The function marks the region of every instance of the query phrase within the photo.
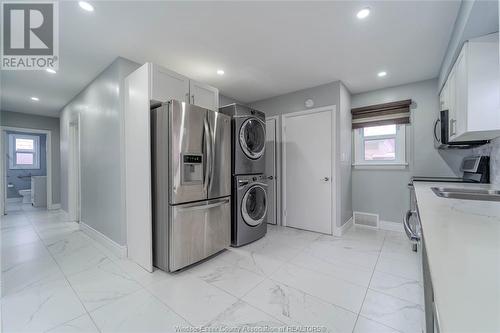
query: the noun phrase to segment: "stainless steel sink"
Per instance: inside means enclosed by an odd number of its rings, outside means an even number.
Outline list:
[[[455,199],[471,200],[488,201],[500,201],[500,190],[478,189],[467,189],[457,188],[435,187],[431,187],[432,191],[439,197]]]

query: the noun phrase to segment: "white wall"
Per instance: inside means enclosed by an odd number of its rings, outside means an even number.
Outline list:
[[[433,133],[433,125],[438,116],[439,107],[438,86],[437,78],[435,79],[354,95],[352,97],[352,108],[407,99],[412,99],[413,103],[411,107],[411,124],[407,126],[406,135],[406,153],[409,166],[403,170],[365,170],[353,169],[352,183],[353,210],[379,214],[382,221],[401,222],[404,212],[409,208],[409,192],[406,186],[412,176],[433,176],[454,177],[461,176],[459,169],[460,163],[463,157],[471,154],[471,150],[453,150],[439,151],[434,148]]]
[[[336,187],[336,191],[337,195],[340,199],[340,210],[335,213],[337,217],[337,228],[349,220],[352,215],[352,202],[350,178],[351,174],[350,159],[351,144],[350,131],[351,122],[350,113],[350,94],[343,84],[339,81],[335,81],[327,84],[294,92],[264,100],[250,103],[251,107],[264,112],[268,116],[282,115],[288,113],[305,110],[306,108],[304,104],[307,99],[312,99],[314,102],[314,108],[325,106],[335,105],[337,109],[336,119],[337,129],[336,127],[337,139],[335,143],[338,152],[336,169],[337,173],[336,177],[339,181]]]
[[[81,218],[83,222],[106,236],[120,245],[126,245],[126,228],[124,220],[123,174],[124,170],[123,159],[123,104],[122,87],[124,77],[137,68],[138,64],[122,58],[118,58],[68,104],[62,109],[60,117],[61,139],[61,182],[62,208],[68,211],[68,164],[69,124],[80,117],[79,129],[81,140],[80,170],[81,174]]]
[[[340,139],[340,147],[339,145],[340,156],[339,167],[340,175],[339,179],[341,184],[340,189],[340,198],[341,212],[340,225],[342,225],[348,221],[353,215],[352,200],[352,171],[351,167],[352,137],[351,97],[350,93],[342,83],[340,86],[340,93],[339,124],[338,128]]]
[[[60,144],[60,132],[59,119],[54,117],[41,116],[16,112],[11,112],[3,110],[0,113],[0,124],[3,126],[17,127],[34,129],[51,130],[51,150],[52,156],[51,160],[52,174],[52,205],[57,204],[61,202],[61,189],[60,185],[61,183]]]

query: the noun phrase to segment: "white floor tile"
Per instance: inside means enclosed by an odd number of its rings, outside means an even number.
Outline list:
[[[171,275],[157,268],[154,268],[154,271],[151,273],[147,271],[134,262],[131,261],[125,258],[121,259],[115,259],[114,262],[124,271],[143,286],[145,286],[165,280]]]
[[[369,290],[361,311],[361,315],[403,332],[420,333],[422,328],[421,325],[423,311],[420,305],[412,303],[374,291]]]
[[[420,263],[418,257],[411,258],[407,258],[403,260],[398,259],[394,259],[385,255],[386,254],[381,254],[379,259],[377,263],[376,270],[409,279],[414,280],[420,281],[422,279],[421,274]]]
[[[27,225],[20,227],[3,229],[1,233],[1,246],[2,250],[3,250],[9,247],[22,245],[31,243],[36,242],[40,239],[31,225]]]
[[[260,275],[269,276],[282,266],[284,265],[285,261],[276,259],[266,255],[248,251],[243,247],[241,248],[231,248],[223,252],[219,255],[222,260],[226,261],[231,264],[236,266],[253,272]]]
[[[354,333],[397,333],[399,332],[395,330],[382,324],[372,320],[360,316],[357,320],[355,328],[353,332]]]
[[[247,327],[251,332],[251,328],[274,328],[283,327],[286,325],[271,316],[240,300],[230,306],[226,309],[207,325],[205,325],[213,329],[219,328],[220,331],[230,331],[228,329],[240,328],[244,333]]]
[[[341,239],[334,237],[326,237],[322,236],[322,237],[308,246],[305,251],[318,258],[335,263],[339,262],[352,265],[373,269],[379,257],[381,245],[367,243],[361,240],[353,239]]]
[[[336,305],[353,312],[358,313],[361,307],[366,291],[366,287],[362,287],[334,277],[321,273],[305,269],[291,264],[286,264],[270,277],[274,280],[300,290],[319,298],[331,304]]]
[[[184,327],[188,326],[185,320],[176,314],[164,304],[145,290],[139,290],[139,291],[108,304],[90,313],[101,332],[174,332],[177,327]]]
[[[370,284],[370,289],[376,290],[389,295],[394,296],[413,303],[422,304],[422,300],[423,290],[419,281],[413,280],[408,279],[385,273],[381,272],[375,271]]]
[[[2,272],[6,272],[10,270],[15,268],[17,265],[33,260],[43,257],[51,257],[45,246],[40,240],[34,241],[36,242],[6,248],[1,250],[1,268]]]
[[[68,276],[69,281],[88,311],[91,311],[99,307],[109,303],[138,290],[142,288],[140,285],[111,261],[108,259],[97,266],[76,274]]]
[[[371,269],[361,266],[357,266],[330,258],[327,259],[323,256],[317,256],[312,252],[306,249],[301,253],[289,262],[293,264],[308,269],[326,274],[362,286],[367,287],[373,272]]]
[[[85,314],[75,319],[65,323],[47,332],[49,333],[98,333],[99,331],[92,320],[88,314]]]
[[[191,269],[192,274],[202,280],[227,292],[236,297],[240,298],[252,289],[264,279],[264,276],[238,267],[220,259],[222,258],[212,258],[212,260],[207,261]]]
[[[180,276],[173,276],[164,281],[150,285],[146,287],[152,294],[156,296],[177,313],[184,318],[191,324],[197,326],[205,325],[215,318],[228,307],[236,302],[237,298],[189,274]]]
[[[330,332],[352,332],[356,318],[356,314],[328,303],[318,298],[309,295],[297,289],[289,287],[283,284],[267,279],[242,299],[259,309],[268,313],[283,322],[289,325],[304,325],[321,326],[325,328]]]
[[[9,295],[23,291],[23,290],[38,286],[47,282],[62,278],[63,275],[58,266],[50,256],[44,256],[39,258],[21,263],[12,267],[8,270],[2,272],[2,295]]]
[[[18,293],[6,296],[2,298],[2,319],[4,332],[40,332],[50,329],[75,318],[85,313],[85,309],[65,279],[60,279],[41,284]]]

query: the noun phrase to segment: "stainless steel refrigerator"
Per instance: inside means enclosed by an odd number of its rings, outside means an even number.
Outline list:
[[[230,117],[220,113],[183,102],[172,100],[152,110],[151,114],[153,195],[153,262],[156,267],[168,271],[175,271],[206,258],[228,247],[230,243],[231,217],[231,130]]]

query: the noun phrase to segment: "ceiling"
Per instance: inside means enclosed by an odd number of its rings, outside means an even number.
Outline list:
[[[357,93],[437,77],[460,5],[460,1],[347,1],[325,2],[199,2],[93,1],[94,12],[84,12],[75,1],[63,1],[59,7],[59,25],[60,67],[57,74],[52,75],[44,71],[3,71],[1,77],[1,106],[3,110],[58,116],[61,109],[67,103],[119,55],[140,63],[151,61],[194,79],[217,86],[222,94],[247,103],[341,79],[352,93]],[[371,14],[366,20],[358,20],[355,13],[366,6],[371,7]],[[225,70],[225,76],[218,76],[215,71],[220,68]],[[377,73],[383,70],[389,74],[383,78],[377,77]],[[31,96],[39,96],[40,102],[30,101]]]

